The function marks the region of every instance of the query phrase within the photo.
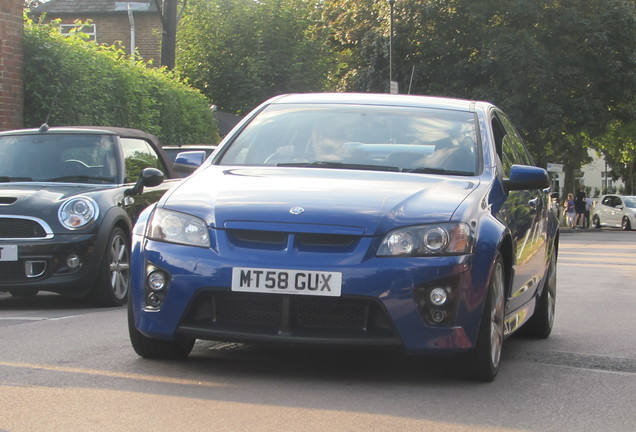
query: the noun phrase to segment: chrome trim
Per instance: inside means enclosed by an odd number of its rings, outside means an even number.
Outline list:
[[[29,260],[25,262],[25,274],[27,278],[36,278],[41,276],[46,273],[47,266],[47,262],[44,260]],[[37,265],[41,265],[43,268],[41,272],[35,273],[34,267]]]

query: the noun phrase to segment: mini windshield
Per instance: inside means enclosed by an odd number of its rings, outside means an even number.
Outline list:
[[[218,163],[222,165],[289,166],[353,169],[369,169],[421,173],[475,175],[479,168],[478,159],[477,131],[475,114],[469,112],[437,109],[381,106],[326,104],[273,104],[260,113],[226,148]]]
[[[22,181],[98,183],[112,183],[116,182],[115,145],[111,135],[78,134],[51,134],[17,135],[0,137],[0,182]]]

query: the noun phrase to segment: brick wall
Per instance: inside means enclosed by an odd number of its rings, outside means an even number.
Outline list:
[[[73,24],[76,20],[85,21],[90,20],[96,27],[96,41],[100,44],[111,45],[118,41],[122,43],[128,55],[130,51],[131,32],[129,19],[127,13],[110,13],[112,14],[79,15],[71,17],[61,17],[63,24]],[[152,60],[154,66],[160,66],[161,42],[161,31],[162,29],[160,17],[155,14],[143,13],[133,13],[135,25],[135,43],[139,55],[145,60]],[[53,18],[50,14],[46,16],[50,19]]]
[[[22,127],[23,123],[23,27],[22,18],[23,0],[0,0],[0,131]]]

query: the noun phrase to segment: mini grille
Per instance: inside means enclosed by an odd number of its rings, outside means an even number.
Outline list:
[[[27,279],[24,272],[24,263],[17,261],[13,262],[0,262],[0,273],[2,276],[2,282],[15,282],[28,280]]]
[[[29,219],[13,218],[0,218],[0,238],[41,238],[46,237],[46,233],[43,227],[38,223]]]

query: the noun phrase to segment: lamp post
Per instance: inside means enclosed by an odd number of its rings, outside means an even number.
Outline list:
[[[390,24],[389,47],[389,92],[393,94],[393,24],[394,8],[395,0],[388,0],[390,7]]]

